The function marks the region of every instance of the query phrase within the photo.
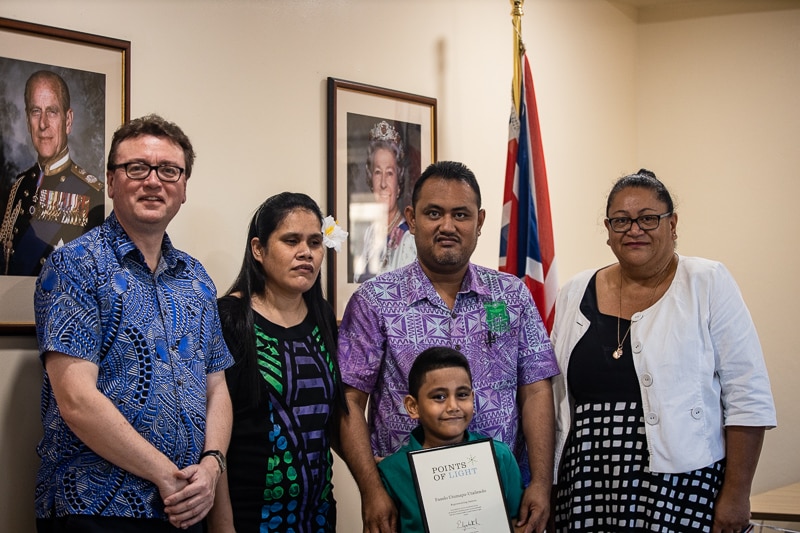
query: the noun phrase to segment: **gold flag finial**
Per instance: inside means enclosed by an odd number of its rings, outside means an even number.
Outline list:
[[[512,7],[511,11],[513,30],[513,49],[514,59],[513,63],[514,67],[512,92],[513,100],[517,115],[519,115],[520,109],[521,77],[521,62],[524,51],[524,45],[522,41],[521,30],[521,19],[524,14],[523,9],[524,0],[510,0]]]

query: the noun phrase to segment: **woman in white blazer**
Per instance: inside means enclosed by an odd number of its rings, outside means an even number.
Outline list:
[[[758,336],[735,281],[722,263],[675,254],[677,215],[669,192],[651,171],[643,170],[619,179],[608,196],[605,223],[609,245],[619,262],[606,267],[581,273],[567,283],[558,296],[552,338],[562,375],[553,378],[556,412],[556,505],[554,511],[557,531],[681,531],[738,532],[748,525],[750,488],[763,441],[764,430],[776,426],[774,405]]]

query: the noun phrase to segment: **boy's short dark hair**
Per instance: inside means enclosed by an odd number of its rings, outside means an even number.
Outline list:
[[[468,360],[462,353],[454,349],[446,347],[433,347],[425,350],[418,355],[413,364],[410,370],[408,379],[409,383],[409,394],[417,400],[418,394],[426,375],[431,371],[446,368],[459,367],[464,369],[467,373],[471,384],[472,380],[472,376]]]

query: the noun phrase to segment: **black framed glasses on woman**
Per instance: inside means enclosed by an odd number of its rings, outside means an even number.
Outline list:
[[[668,212],[660,215],[653,215],[649,214],[640,216],[636,218],[622,217],[606,218],[612,231],[619,233],[624,233],[630,230],[633,223],[636,223],[639,228],[644,231],[648,231],[655,230],[659,226],[661,219],[670,216],[673,212]]]

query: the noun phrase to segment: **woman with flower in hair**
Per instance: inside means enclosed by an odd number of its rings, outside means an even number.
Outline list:
[[[399,205],[405,184],[404,149],[402,140],[398,131],[386,121],[380,121],[371,129],[366,166],[366,179],[377,203],[386,214],[369,226],[365,234],[363,251],[354,263],[354,282],[364,282],[380,273],[392,270],[410,263],[416,258],[415,242],[403,215],[403,206]]]
[[[332,491],[332,452],[339,409],[345,410],[336,355],[337,329],[334,313],[322,294],[320,270],[325,248],[339,248],[347,233],[325,218],[314,200],[304,194],[283,192],[268,199],[257,210],[250,223],[242,268],[228,293],[218,301],[223,334],[236,363],[225,372],[234,410],[231,442],[228,451],[228,469],[219,480],[214,507],[208,517],[209,533],[273,531],[303,533],[336,531],[336,504]]]

